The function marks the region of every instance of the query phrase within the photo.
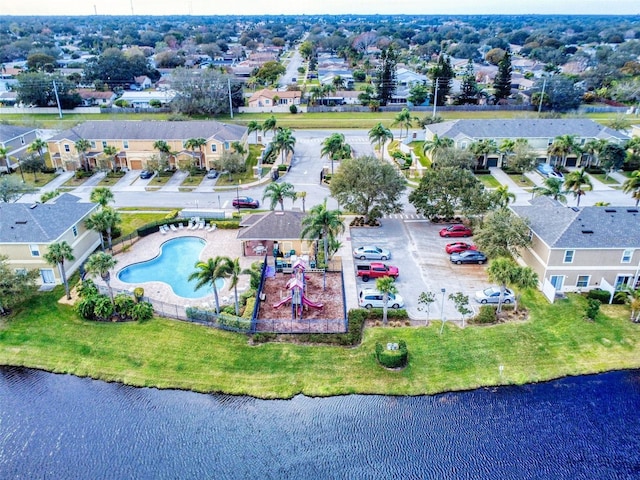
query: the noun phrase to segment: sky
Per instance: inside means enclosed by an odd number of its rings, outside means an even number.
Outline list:
[[[214,0],[40,0],[0,0],[2,15],[95,15],[132,15],[165,15],[245,15],[268,14],[272,15],[295,14],[411,14],[419,15],[458,14],[583,14],[636,15],[640,14],[640,2],[636,0],[535,0],[455,0],[447,2],[435,0],[357,0],[353,2],[342,0],[299,0],[295,2],[288,0],[238,0],[232,1]]]

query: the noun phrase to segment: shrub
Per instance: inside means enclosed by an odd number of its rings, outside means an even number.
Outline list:
[[[279,165],[278,166],[278,171],[280,172],[287,171],[288,167],[286,164],[281,164]]]
[[[116,313],[123,319],[127,319],[131,318],[132,314],[133,308],[136,304],[135,300],[131,296],[121,293],[115,296],[114,301],[116,309]]]
[[[253,335],[252,339],[254,343],[265,343],[276,340],[277,339],[277,335],[276,333],[268,332],[260,332],[262,333],[257,333]]]
[[[594,299],[600,301],[600,303],[602,303],[609,304],[610,294],[608,291],[602,290],[590,290],[587,294],[587,298],[590,299]]]
[[[218,325],[224,328],[228,328],[234,330],[249,331],[251,327],[251,320],[240,317],[236,317],[235,315],[230,315],[225,313],[221,313],[218,317]]]
[[[469,320],[469,324],[489,324],[496,323],[497,318],[496,315],[496,310],[494,306],[488,305],[481,305],[478,314],[474,317]]]
[[[153,305],[148,302],[142,302],[134,305],[131,312],[131,318],[135,321],[143,321],[150,320],[153,316],[154,311],[153,310]]]
[[[588,304],[585,313],[587,318],[593,320],[595,320],[599,312],[600,306],[601,306],[601,302],[600,301],[596,299],[591,298],[587,300]]]
[[[296,114],[298,113],[298,109],[296,105],[291,105],[289,108],[290,113],[292,114]]]
[[[172,210],[170,213],[165,216],[166,221],[167,220],[171,220],[177,217],[179,212],[179,210]]]
[[[101,295],[96,298],[94,309],[94,317],[105,320],[109,319],[113,316],[114,312],[114,307],[109,297],[105,295]]]
[[[186,312],[187,318],[191,320],[211,322],[215,322],[215,311],[203,309],[200,309],[196,307],[187,307]]]
[[[78,313],[82,318],[90,320],[94,318],[94,314],[95,304],[98,297],[97,295],[92,295],[88,296],[84,296],[76,303],[75,308]]]
[[[45,203],[49,200],[53,198],[54,198],[60,194],[60,190],[56,189],[55,190],[43,193],[40,198],[40,203]]]
[[[85,279],[79,284],[77,288],[78,294],[80,298],[84,298],[96,296],[99,294],[98,290],[93,280],[89,279]]]
[[[375,350],[376,358],[381,365],[387,368],[401,368],[406,366],[408,358],[408,351],[406,343],[403,339],[398,342],[398,350],[387,350],[380,342],[376,343]]]
[[[243,318],[251,320],[253,316],[253,312],[256,301],[255,295],[247,299],[244,311],[242,315]]]

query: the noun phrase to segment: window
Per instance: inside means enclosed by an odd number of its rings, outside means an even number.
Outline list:
[[[96,142],[94,141],[90,141],[91,148],[94,149],[96,148]]]
[[[40,255],[39,246],[37,245],[34,244],[30,245],[31,256],[35,257],[39,257]]]
[[[625,249],[622,256],[621,263],[630,263],[633,255],[634,250],[632,249]]]
[[[462,149],[466,149],[468,145],[469,144],[465,141],[462,141],[460,144],[460,148]]]
[[[548,141],[548,145],[552,145],[554,140],[551,138],[549,138]]]
[[[102,145],[103,149],[107,147],[108,146],[107,141],[102,141]]]
[[[576,287],[580,288],[584,288],[588,286],[589,284],[590,276],[586,275],[579,275],[577,279]]]
[[[566,250],[564,255],[564,259],[563,262],[566,263],[572,263],[574,258],[574,255],[575,251],[573,250]]]
[[[15,271],[16,274],[19,275],[26,276],[27,272],[27,269],[23,268],[16,268]]]
[[[229,142],[224,142],[224,150],[228,150],[230,145]]]
[[[64,144],[64,151],[66,152],[70,152],[70,146],[68,144]]]
[[[124,149],[128,149],[129,148],[129,144],[128,140],[123,140],[123,147]]]
[[[554,287],[556,291],[561,291],[563,287],[564,277],[565,276],[559,275],[552,275],[550,278],[550,282]]]
[[[215,153],[216,151],[217,153],[217,145],[213,144],[211,146],[211,151]]]
[[[78,235],[77,225],[74,225],[72,228],[72,232],[74,237],[77,237]]]
[[[40,273],[43,285],[44,284],[51,284],[55,283],[55,279],[54,274],[52,269],[40,269]]]

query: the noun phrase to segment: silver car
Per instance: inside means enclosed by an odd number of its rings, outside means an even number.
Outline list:
[[[376,260],[387,260],[391,258],[390,250],[383,249],[375,246],[363,246],[356,248],[353,252],[353,256],[361,260],[365,260],[369,259]]]
[[[498,304],[500,296],[500,286],[492,286],[480,291],[475,292],[475,298],[477,302],[482,304],[493,303]],[[503,301],[504,304],[508,304],[515,301],[515,296],[513,292],[507,288],[506,288],[504,292]]]

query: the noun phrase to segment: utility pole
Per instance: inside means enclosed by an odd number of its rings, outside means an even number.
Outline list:
[[[230,114],[232,120],[233,118],[233,108],[231,92],[230,85],[230,78],[228,78],[228,94],[229,100]]]
[[[438,92],[439,78],[435,77],[437,78],[434,78],[435,85],[435,89],[433,99],[433,111],[432,118],[435,119],[436,115],[437,104]]]
[[[61,108],[58,94],[57,87],[55,80],[53,80],[53,84],[54,92],[58,109],[59,113],[59,118],[63,119],[63,116]]]
[[[541,93],[539,102],[538,111],[539,115],[541,113],[542,105],[543,100],[546,86],[546,76],[543,80],[543,85]]]

